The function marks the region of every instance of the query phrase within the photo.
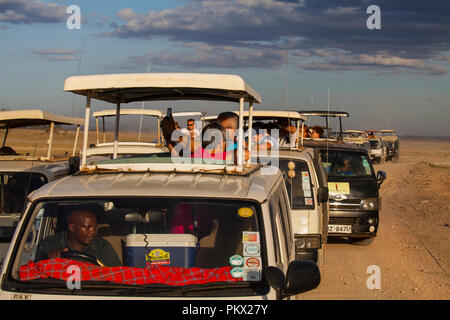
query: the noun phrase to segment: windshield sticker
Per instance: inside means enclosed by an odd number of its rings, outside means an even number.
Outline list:
[[[244,262],[244,258],[242,256],[238,255],[234,255],[230,257],[229,262],[231,266],[242,266]]]
[[[243,251],[244,249],[244,255],[247,256],[260,256],[260,245],[258,244],[246,243],[248,244],[244,244]]]
[[[245,257],[244,260],[244,267],[246,268],[257,269],[261,268],[261,261],[259,257]]]
[[[313,201],[312,198],[308,198],[310,197],[306,198],[305,199],[305,205],[313,205]]]
[[[339,194],[341,195],[345,195],[350,194],[350,190],[349,183],[347,182],[328,182],[329,195],[330,194],[335,195]]]
[[[244,274],[244,269],[240,267],[235,267],[233,268],[232,268],[230,272],[232,277],[235,278],[243,278]]]
[[[258,243],[260,242],[259,237],[259,232],[255,232],[245,231],[243,233],[243,243]]]
[[[146,257],[146,261],[151,263],[149,264],[154,265],[156,265],[154,264],[161,265],[170,264],[170,253],[165,251],[161,249],[153,249]]]
[[[370,165],[365,157],[364,159],[363,157],[362,162],[364,169],[365,167],[366,173],[366,174],[370,175],[371,174],[371,170]]]
[[[245,269],[244,272],[243,280],[246,281],[260,281],[261,279],[261,274],[260,270],[256,269]]]
[[[254,212],[253,209],[252,209],[248,207],[243,207],[238,210],[238,214],[240,217],[247,218],[252,216]]]
[[[305,171],[303,171],[301,172],[302,178],[302,186],[305,198],[306,197],[311,197],[311,192],[310,181],[309,172]]]

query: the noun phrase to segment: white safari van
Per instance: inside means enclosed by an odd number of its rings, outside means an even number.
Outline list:
[[[64,153],[75,155],[78,134],[80,125],[83,124],[83,119],[63,116],[39,110],[30,110],[0,111],[0,129],[4,129],[3,143],[0,149],[0,258],[2,263],[11,242],[15,228],[21,214],[25,208],[27,194],[50,182],[69,174],[69,166],[68,157]],[[23,143],[13,145],[8,142],[8,136],[17,129],[38,127],[39,126],[49,127],[49,135],[47,140],[38,139],[35,147],[29,147],[33,140],[24,139]],[[75,141],[72,150],[59,150],[59,154],[55,156],[53,144],[55,125],[76,126],[75,135],[68,137],[73,137]],[[36,131],[31,131],[26,134],[36,135]]]
[[[327,241],[328,227],[328,212],[329,208],[328,197],[327,176],[322,164],[319,149],[302,147],[303,140],[302,135],[303,123],[308,119],[294,111],[270,110],[254,110],[250,121],[249,112],[244,112],[244,125],[255,134],[259,134],[258,139],[264,142],[264,135],[270,135],[274,145],[270,150],[260,149],[256,150],[256,146],[252,147],[252,155],[257,163],[269,164],[280,169],[288,192],[295,246],[296,260],[313,260],[321,268],[323,263],[324,245]],[[279,121],[285,121],[297,130],[292,136],[292,146],[283,145],[278,142],[283,140],[279,136],[279,132],[272,129],[278,129]],[[250,144],[258,142],[250,140]],[[214,119],[209,116],[209,120]]]
[[[92,98],[116,103],[119,116],[120,104],[140,100],[210,100],[238,102],[240,107],[238,158],[232,162],[198,158],[179,162],[167,153],[157,153],[125,158],[117,158],[117,145],[115,140],[114,159],[100,160],[88,164],[84,152],[79,173],[46,185],[31,195],[25,213],[19,223],[0,278],[0,298],[47,299],[125,298],[178,299],[283,299],[316,288],[320,282],[320,271],[314,262],[296,260],[289,202],[285,184],[280,170],[274,170],[267,174],[264,166],[245,161],[243,149],[243,116],[244,102],[249,102],[249,110],[253,111],[253,103],[260,103],[262,97],[239,76],[204,74],[123,74],[115,75],[81,76],[68,78],[65,83],[65,91],[86,95],[85,151]],[[84,244],[81,250],[74,247],[70,239],[82,239]],[[86,237],[73,236],[81,228]],[[80,225],[76,217],[84,216],[85,224]]]

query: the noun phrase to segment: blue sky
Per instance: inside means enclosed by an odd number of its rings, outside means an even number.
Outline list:
[[[62,114],[79,116],[83,115],[83,99],[61,91],[64,79],[73,74],[124,73],[149,72],[190,72],[239,74],[263,96],[262,108],[286,109],[287,102],[292,110],[327,107],[327,90],[331,89],[331,103],[336,109],[350,112],[351,117],[344,122],[345,127],[356,129],[374,128],[398,130],[400,134],[450,136],[449,122],[450,118],[450,3],[446,1],[426,1],[306,0],[302,1],[250,0],[222,1],[217,0],[167,1],[75,1],[0,0],[0,105],[16,109],[37,107]],[[229,104],[195,102],[188,106],[173,104],[179,109],[201,109],[211,114],[235,107]],[[68,30],[66,8],[70,5],[79,5],[82,16],[81,30]],[[381,30],[367,30],[367,6],[377,4],[381,10]],[[164,103],[145,104],[157,108],[165,109],[168,105]],[[107,104],[95,103],[95,109],[110,108]]]

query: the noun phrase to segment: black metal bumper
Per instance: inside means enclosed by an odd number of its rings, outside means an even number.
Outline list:
[[[377,233],[379,222],[379,210],[367,211],[358,211],[330,210],[329,215],[329,225],[347,225],[351,226],[351,233],[334,233],[329,230],[328,235],[330,237],[375,237]],[[369,223],[369,220],[372,220],[372,224]]]

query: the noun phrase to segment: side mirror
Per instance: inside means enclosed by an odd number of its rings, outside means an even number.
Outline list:
[[[318,202],[320,203],[324,203],[328,201],[329,196],[329,192],[328,187],[319,187],[318,192]]]
[[[285,278],[283,271],[275,267],[269,267],[264,270],[265,277],[271,287],[274,288],[277,293],[277,299],[282,299],[282,298],[294,295],[314,289],[318,287],[321,281],[320,272],[317,264],[312,261],[306,260],[295,260],[290,263],[288,267],[287,275]]]
[[[77,173],[80,169],[80,157],[78,156],[72,156],[74,157],[70,157],[68,161],[69,161],[69,174],[71,175]]]
[[[387,176],[385,172],[386,171],[378,171],[377,174],[377,182],[378,186],[380,186],[386,178]]]

